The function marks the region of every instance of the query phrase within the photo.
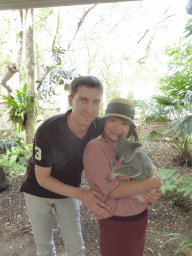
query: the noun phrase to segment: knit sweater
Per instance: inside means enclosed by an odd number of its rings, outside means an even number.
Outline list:
[[[116,160],[115,155],[115,147],[107,142],[100,136],[88,143],[85,149],[83,158],[84,164],[84,169],[85,175],[87,179],[91,190],[94,190],[103,195],[99,199],[107,204],[110,208],[109,213],[109,217],[116,216],[133,216],[138,214],[144,211],[147,207],[147,203],[140,202],[138,199],[131,196],[127,197],[115,198],[109,195],[112,191],[116,189],[120,183],[121,180],[131,180],[127,177],[123,176],[116,176],[111,182],[106,178],[111,171],[111,165],[115,165],[118,167],[123,164]],[[100,216],[96,216],[97,219],[104,219]]]

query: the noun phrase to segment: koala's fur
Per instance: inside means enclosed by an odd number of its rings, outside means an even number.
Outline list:
[[[127,176],[133,180],[138,180],[145,179],[151,177],[153,169],[154,168],[152,163],[148,156],[143,152],[139,150],[142,145],[142,144],[136,141],[133,142],[128,140],[122,135],[122,134],[118,136],[118,140],[117,140],[115,149],[116,151],[116,159],[123,163],[124,163],[124,165],[120,167],[112,166],[112,170],[110,174],[108,175],[108,179],[111,180],[115,178],[115,177],[119,175],[123,176]],[[137,197],[140,201],[144,201],[142,195],[137,195],[139,196],[134,196]]]

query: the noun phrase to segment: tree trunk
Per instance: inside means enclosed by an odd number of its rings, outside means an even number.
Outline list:
[[[26,65],[27,83],[27,90],[28,94],[33,95],[35,90],[35,79],[34,50],[34,22],[33,9],[28,9],[30,10],[26,10],[26,33],[25,52]],[[34,110],[34,102],[32,102],[32,104],[31,111],[27,114],[26,127],[26,144],[28,144],[32,143],[32,140],[34,136],[35,130],[35,126],[34,128],[35,123]]]
[[[9,181],[7,180],[5,172],[3,168],[1,166],[0,168],[0,192],[2,192],[6,190],[7,188],[8,190],[9,185]]]

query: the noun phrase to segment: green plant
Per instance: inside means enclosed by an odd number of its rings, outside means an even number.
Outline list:
[[[181,159],[182,161],[187,163],[188,162],[192,164],[192,154],[191,156],[192,148],[191,142],[192,140],[192,115],[189,115],[174,121],[169,127],[171,128],[168,134],[172,134],[175,147],[181,154]]]
[[[2,167],[5,171],[7,173],[11,176],[17,176],[26,171],[26,166],[24,165],[19,164],[21,163],[16,163],[15,161],[15,157],[13,157],[9,159],[5,156],[7,155],[4,155],[0,156],[0,167]]]
[[[164,169],[158,168],[157,172],[159,175],[162,181],[162,184],[161,191],[163,195],[167,192],[165,191],[172,191],[176,192],[174,194],[176,197],[176,194],[181,194],[183,198],[184,197],[189,197],[190,200],[192,200],[192,173],[184,175],[181,176],[178,172],[177,174],[176,171],[172,169]]]
[[[147,101],[145,100],[133,100],[134,103],[137,108],[137,113],[138,113],[142,116],[142,120],[147,123],[156,122],[166,122],[170,121],[170,109],[169,107],[158,104],[153,100],[155,99],[151,99]]]
[[[177,161],[182,165],[186,163],[188,166],[192,166],[192,146],[191,142],[192,136],[192,115],[188,116],[186,116],[175,121],[168,125],[164,131],[160,132],[158,132],[154,130],[149,134],[148,139],[157,139],[159,140],[166,146],[171,150],[173,158]]]
[[[57,86],[63,86],[63,88],[66,92],[69,89],[71,81],[72,81],[75,69],[74,69],[70,71],[65,71],[61,68],[57,68],[57,65],[55,68],[54,66],[50,72],[49,71],[48,77],[47,79],[43,81],[38,81],[37,79],[36,83],[38,84],[37,89],[39,93],[39,96],[41,96],[45,98],[47,98],[53,95],[55,95],[55,90]],[[49,67],[46,68],[49,69]],[[69,82],[66,81],[68,80]]]
[[[4,95],[0,95],[0,97],[3,101],[1,102],[7,104],[7,109],[4,114],[1,114],[0,116],[7,115],[8,113],[9,117],[9,118],[7,122],[13,122],[11,123],[17,126],[19,134],[21,132],[24,127],[25,129],[27,115],[31,110],[32,112],[32,103],[35,103],[35,116],[37,116],[37,105],[35,101],[35,94],[33,95],[29,95],[27,92],[27,83],[25,83],[22,91],[18,90],[16,90],[16,94],[14,98],[14,99]]]
[[[176,195],[176,193],[181,193],[179,194],[183,196],[181,197],[186,197],[188,196],[191,201],[192,197],[192,175],[191,173],[187,175],[181,176],[178,172],[176,175],[176,171],[172,169],[164,169],[158,168],[157,172],[160,176],[162,181],[162,185],[161,190],[162,190],[162,194],[165,194],[166,191],[175,191],[174,195]],[[160,246],[159,247],[159,253],[163,246],[172,241],[177,240],[177,244],[174,244],[178,247],[174,253],[175,256],[181,252],[182,252],[182,256],[189,255],[188,252],[192,254],[192,242],[187,239],[188,238],[178,233],[168,233],[164,232],[159,235],[152,238],[153,239],[161,237],[162,239],[166,239],[166,241]],[[178,241],[179,239],[179,243],[178,245]]]
[[[16,144],[16,140],[14,139],[2,139],[0,142],[0,154],[5,154],[6,153],[6,149],[12,149],[10,148]]]
[[[174,152],[177,160],[182,164],[187,163],[188,166],[192,166],[192,144],[191,146],[192,133],[192,75],[191,77],[192,60],[190,53],[192,48],[191,40],[187,40],[184,36],[180,38],[179,43],[172,46],[168,46],[165,52],[169,59],[168,64],[168,70],[167,75],[162,77],[159,81],[161,93],[163,94],[152,97],[154,98],[158,104],[165,106],[169,106],[172,111],[172,116],[174,121],[170,124],[169,131],[166,136],[170,137],[172,143],[169,144],[171,148]],[[189,32],[188,33],[187,37],[191,35],[191,26],[192,22],[191,19],[186,23],[185,32]]]
[[[178,180],[176,183],[177,187],[177,191],[182,193],[184,197],[185,197],[189,196],[192,201],[192,174],[190,173],[191,174],[187,174],[181,177],[181,180]]]
[[[174,252],[174,256],[180,253],[180,252],[184,252],[182,254],[182,256],[185,256],[187,252],[191,253],[192,256],[192,242],[187,239],[188,238],[178,233],[166,233],[164,232],[159,235],[152,238],[154,239],[157,238],[162,237],[162,239],[168,239],[160,246],[159,247],[159,251],[158,251],[159,253],[163,246],[164,246],[168,243],[174,240],[179,240],[179,245],[177,241],[176,247],[177,246],[178,247],[176,251]],[[189,255],[188,253],[187,255]]]
[[[11,176],[17,176],[21,173],[25,172],[26,170],[26,160],[31,152],[32,150],[32,144],[26,145],[24,138],[24,134],[21,136],[16,136],[15,140],[16,144],[16,145],[11,147],[10,150],[7,147],[6,150],[6,154],[1,155],[0,158],[0,167],[1,167]]]
[[[172,190],[177,189],[177,187],[175,183],[176,179],[177,180],[179,176],[178,172],[176,175],[175,173],[176,171],[172,169],[164,169],[158,168],[157,172],[160,177],[162,182],[161,191],[163,195],[167,192],[165,191],[174,191]]]

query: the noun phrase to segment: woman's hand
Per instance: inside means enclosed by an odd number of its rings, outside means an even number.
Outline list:
[[[102,197],[102,195],[96,191],[92,190],[83,190],[82,196],[81,199],[82,203],[91,211],[95,214],[105,218],[108,218],[109,216],[107,209],[109,210],[111,208],[104,203],[98,199],[98,197]]]

